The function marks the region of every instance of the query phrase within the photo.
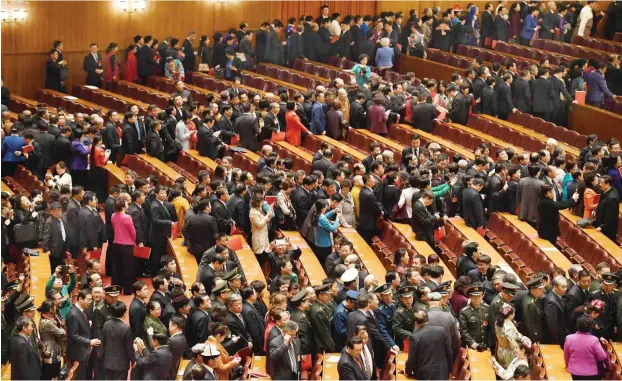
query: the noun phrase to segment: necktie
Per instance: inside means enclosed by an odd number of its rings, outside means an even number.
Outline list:
[[[82,310],[82,313],[84,317],[87,322],[87,324],[89,320],[85,311],[86,310]]]
[[[97,54],[93,54],[93,57],[96,63],[99,64],[99,58]]]
[[[288,352],[291,363],[292,372],[295,373],[297,373],[297,367],[294,350],[292,342],[290,342]]]
[[[136,121],[135,123],[136,131],[137,129],[138,140],[141,140],[140,130],[138,121]]]
[[[66,240],[66,232],[63,224],[61,219],[58,219],[57,222],[61,231],[61,234],[63,242],[67,241]]]

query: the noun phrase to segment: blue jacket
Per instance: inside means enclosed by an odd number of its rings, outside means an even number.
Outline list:
[[[346,336],[347,320],[349,312],[345,307],[344,303],[339,303],[335,311],[333,318],[333,322],[332,326],[333,330],[333,334],[336,344],[342,343],[341,344],[345,345],[346,341]]]
[[[376,52],[375,62],[376,66],[381,67],[392,67],[393,65],[394,54],[394,49],[390,47],[381,47]]]
[[[89,153],[86,147],[78,140],[74,140],[72,143],[72,157],[71,170],[86,170],[88,165],[88,155]]]
[[[388,306],[383,303],[380,303],[378,308],[374,312],[377,319],[379,332],[388,343],[392,347],[396,345],[393,339],[392,326],[391,322],[395,311],[395,305]]]
[[[622,176],[621,176],[619,171],[615,169],[611,169],[608,173],[608,175],[612,177],[613,182],[613,186],[615,187],[619,194],[622,194]]]
[[[609,98],[613,98],[613,94],[611,92],[608,88],[606,81],[603,74],[599,70],[595,70],[589,74],[586,80],[588,88],[586,96],[586,101],[597,102],[602,102],[606,96]]]
[[[520,34],[521,37],[529,40],[531,39],[535,31],[535,29],[538,24],[536,19],[531,15],[527,15],[524,22],[523,27]]]
[[[23,155],[18,156],[13,152],[18,151],[22,151],[22,147],[26,144],[23,138],[19,136],[6,136],[2,142],[1,148],[4,162],[24,162],[25,160]]]
[[[326,119],[323,108],[322,104],[318,102],[314,102],[312,106],[312,110],[311,131],[314,134],[321,134],[325,132],[326,126]]]
[[[332,232],[336,232],[339,226],[339,220],[332,222],[328,219],[336,215],[335,210],[333,210],[325,214],[320,215],[318,219],[318,225],[315,230],[315,243],[316,247],[320,247],[324,248],[329,247],[332,245],[330,233]]]

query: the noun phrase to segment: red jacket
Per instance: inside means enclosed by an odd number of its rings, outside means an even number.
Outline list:
[[[135,55],[133,52],[129,52],[127,56],[126,63],[125,63],[123,79],[127,81],[134,82],[138,79],[137,64],[137,60]]]
[[[286,125],[285,140],[289,143],[296,146],[301,146],[301,132],[305,132],[307,134],[311,134],[305,127],[301,122],[299,117],[295,111],[287,111],[286,116]]]
[[[106,64],[104,68],[104,82],[112,81],[115,75],[117,80],[120,79],[119,62],[118,58],[115,53],[109,52],[106,56]]]

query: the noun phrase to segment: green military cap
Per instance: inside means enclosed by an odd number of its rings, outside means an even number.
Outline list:
[[[544,278],[542,277],[535,277],[535,278],[527,282],[526,283],[527,288],[530,290],[535,288],[539,288],[544,287]]]
[[[602,276],[602,282],[609,285],[614,284],[616,284],[618,280],[618,278],[615,274],[611,273],[604,273]]]
[[[306,289],[298,292],[295,296],[291,298],[291,302],[296,306],[300,305],[305,299],[307,294],[307,293]]]
[[[432,292],[437,292],[441,294],[442,295],[446,295],[448,294],[450,289],[451,289],[451,281],[447,281],[438,285]]]
[[[502,285],[503,291],[513,296],[516,295],[517,291],[519,290],[519,286],[513,284],[508,282],[504,282]]]
[[[22,313],[28,311],[35,310],[36,308],[34,304],[34,300],[35,300],[34,296],[29,296],[19,304],[16,304],[16,308],[18,312]]]
[[[481,285],[476,285],[468,288],[467,292],[468,296],[476,296],[483,295],[483,294],[485,290],[483,286]]]
[[[114,297],[119,296],[119,295],[121,291],[121,286],[115,285],[109,285],[104,288],[104,293],[105,291],[106,295]]]
[[[240,279],[242,278],[242,274],[240,272],[238,268],[234,268],[233,270],[224,275],[223,279],[227,281],[238,279]]]
[[[391,286],[389,283],[385,283],[385,284],[377,286],[374,290],[374,293],[385,294],[389,294],[393,291],[391,291]]]
[[[322,285],[317,285],[313,287],[314,291],[317,293],[326,293],[330,292],[331,286],[331,284],[324,284]]]
[[[398,291],[398,295],[399,293],[400,297],[405,297],[405,298],[413,296],[414,290],[415,292],[415,287],[413,286],[404,286],[406,287],[401,287]]]
[[[217,293],[222,293],[230,291],[230,290],[227,286],[227,281],[219,279],[220,280],[217,280],[213,289],[212,292]]]

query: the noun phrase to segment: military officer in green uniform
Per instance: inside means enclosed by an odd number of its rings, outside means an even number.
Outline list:
[[[102,289],[105,294],[105,299],[99,299],[97,296],[97,288],[93,289],[94,298],[93,298],[92,313],[91,312],[92,320],[91,333],[93,339],[101,339],[103,336],[103,328],[104,324],[112,315],[110,308],[111,305],[118,300],[121,290],[121,286],[115,285],[110,285]],[[105,379],[105,370],[103,366],[103,358],[101,358],[100,347],[94,347],[90,355],[90,359],[87,369],[87,373],[91,369],[93,369],[95,374],[95,379]]]
[[[413,309],[415,311],[422,310],[422,309],[427,311],[429,309],[428,298],[429,293],[431,292],[429,287],[425,285],[421,285],[415,289],[416,291],[416,295],[417,299],[414,304]],[[408,286],[411,287],[413,286]]]
[[[530,338],[533,343],[537,343],[542,340],[543,326],[543,318],[544,318],[541,304],[544,294],[545,283],[543,277],[536,277],[526,283],[529,293],[523,298],[522,305],[523,315],[521,324],[518,329],[526,336]]]
[[[411,339],[415,324],[414,320],[413,295],[414,287],[410,286],[406,286],[399,289],[398,295],[399,294],[401,305],[397,307],[393,320],[392,326],[392,330],[395,336],[395,343],[403,350],[404,340],[407,339]]]
[[[440,306],[443,311],[449,313],[455,317],[453,311],[449,302],[449,297],[451,289],[451,281],[445,281],[438,285],[432,292],[437,292],[441,295]]]
[[[328,306],[332,297],[331,298],[330,284],[326,284],[313,287],[318,299],[311,305],[308,313],[311,326],[315,335],[315,340],[318,353],[329,352],[336,352],[335,343],[331,335],[331,324],[332,316],[330,316],[331,310]]]
[[[227,281],[223,280],[217,280],[213,289],[212,290],[212,305],[210,313],[214,310],[216,306],[220,305],[221,306],[226,306],[226,302],[232,291],[228,288]]]
[[[607,339],[613,339],[615,334],[617,333],[617,327],[614,326],[616,314],[616,300],[618,296],[615,290],[618,278],[614,273],[602,273],[600,288],[593,292],[588,297],[588,302],[596,299],[601,300],[604,304],[604,309],[602,314],[596,319],[596,323],[600,328],[595,332],[601,337]]]
[[[463,343],[466,347],[482,351],[488,349],[488,337],[490,329],[490,306],[483,302],[484,287],[482,283],[476,282],[471,285],[466,292],[471,302],[460,311],[460,331]]]
[[[494,348],[496,341],[496,336],[494,330],[494,325],[500,309],[503,304],[507,303],[509,304],[516,295],[520,287],[508,282],[503,282],[501,291],[492,299],[490,306],[489,321],[492,325],[491,332],[489,336],[488,344],[490,348]]]
[[[315,354],[315,339],[314,335],[315,333],[312,328],[311,322],[307,314],[310,308],[310,304],[308,299],[307,290],[304,289],[300,291],[291,299],[291,303],[294,310],[291,314],[290,319],[299,325],[298,336],[301,343],[301,354]]]
[[[239,268],[235,268],[223,276],[223,280],[227,281],[227,286],[231,291],[233,293],[240,295],[242,286],[242,275]]]

